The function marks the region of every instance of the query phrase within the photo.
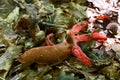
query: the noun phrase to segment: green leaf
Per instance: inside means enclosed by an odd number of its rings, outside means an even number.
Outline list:
[[[69,10],[71,14],[72,15],[76,18],[80,20],[84,20],[82,19],[86,18],[86,7],[84,6],[78,5],[80,4],[72,3],[71,1],[70,5],[70,9]]]
[[[74,77],[76,76],[72,73],[73,74],[67,74],[63,71],[61,71],[59,76],[54,79],[55,80],[78,80],[78,77]]]
[[[48,74],[44,76],[42,80],[53,80],[51,75],[49,74]]]
[[[26,70],[14,76],[11,80],[34,80],[38,73],[30,69],[26,69]]]

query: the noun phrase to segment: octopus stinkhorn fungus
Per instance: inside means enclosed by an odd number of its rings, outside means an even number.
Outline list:
[[[95,32],[88,34],[82,34],[80,35],[78,34],[80,30],[81,31],[87,29],[88,25],[87,21],[84,21],[79,23],[75,25],[74,25],[69,34],[73,40],[74,43],[72,44],[74,44],[72,48],[72,52],[74,56],[75,55],[80,61],[86,65],[91,66],[92,66],[92,62],[91,59],[89,59],[86,55],[77,44],[79,42],[92,41],[96,40],[100,42],[104,42],[107,38],[105,34],[101,34],[97,32]]]

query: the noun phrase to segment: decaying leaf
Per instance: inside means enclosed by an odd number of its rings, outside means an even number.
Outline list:
[[[26,69],[26,70],[14,76],[11,80],[24,80],[22,79],[29,80],[34,80],[38,74],[37,73],[37,72],[30,69]]]
[[[100,70],[102,71],[100,71],[101,73],[106,75],[108,79],[116,80],[116,79],[120,78],[119,75],[119,70],[116,70],[119,68],[119,64],[116,62],[115,62],[109,66],[107,66]]]
[[[0,1],[0,13],[1,17],[0,15],[0,20],[6,18],[13,9],[14,9],[15,5],[14,5],[12,0],[3,0],[5,1]]]
[[[11,13],[4,19],[1,19],[0,21],[4,21],[10,23],[18,19],[19,11],[19,7],[15,7]]]
[[[5,79],[6,76],[12,65],[13,61],[13,59],[17,58],[19,55],[22,49],[22,47],[20,46],[15,45],[15,42],[13,45],[14,39],[15,41],[16,36],[13,31],[12,28],[11,24],[9,24],[5,21],[4,23],[4,21],[0,23],[2,27],[1,30],[1,35],[0,33],[1,36],[0,43],[2,43],[6,44],[6,49],[2,55],[0,57],[0,77]],[[2,48],[1,46],[0,50]]]
[[[0,3],[0,80],[39,80],[42,73],[42,80],[119,80],[120,72],[120,27],[119,29],[120,23],[120,1],[118,0],[2,0]],[[86,56],[88,56],[93,64],[92,66],[88,66],[84,65],[71,54],[68,59],[68,53],[65,52],[70,52],[69,46],[68,44],[64,45],[62,43],[66,38],[66,36],[69,37],[68,34],[72,29],[74,24],[78,23],[84,20],[88,23],[86,31],[78,31],[74,36],[96,32],[105,34],[107,39],[103,43],[95,41],[93,42],[84,42],[78,43],[78,47],[80,47],[82,51],[86,53]],[[51,33],[55,34],[50,40],[54,43],[62,44],[60,49],[56,48],[57,44],[53,47],[52,45],[46,46],[45,40],[49,38],[47,36]],[[85,40],[87,37],[92,38],[98,37],[97,35],[91,36],[90,35],[82,36],[85,38],[79,37],[81,36],[75,37],[79,40]],[[35,64],[39,62],[51,67],[52,68],[44,72],[42,67],[46,67],[42,64],[42,65]],[[23,65],[24,69],[19,70],[20,66],[18,66],[25,62],[25,64],[28,62],[35,62],[27,66]],[[18,58],[22,58],[21,63],[18,61]],[[59,64],[50,64],[58,61]],[[80,56],[82,60],[86,59],[82,56]],[[69,41],[73,43],[73,40],[70,39]],[[63,59],[67,60],[64,63]],[[63,61],[61,64],[59,61]],[[79,25],[78,27],[77,31],[79,29]],[[65,54],[60,54],[63,52]],[[18,56],[23,55],[20,57]],[[81,27],[84,28],[86,27]]]
[[[64,71],[61,71],[60,75],[53,80],[78,80],[78,78],[73,75],[75,74],[71,74],[67,75]]]
[[[115,51],[115,56],[118,61],[120,61],[120,44],[115,44],[112,46],[112,50]]]
[[[69,11],[70,9],[70,14],[71,14],[80,20],[84,19],[85,17],[86,19],[86,11],[85,13],[86,7],[85,6],[81,6],[81,5],[73,3],[70,3],[70,7]]]
[[[8,46],[8,48],[4,54],[0,57],[0,77],[1,77],[5,78],[8,72],[12,65],[13,59],[17,58],[19,54],[21,51],[21,47],[17,46],[16,46],[12,44],[9,48]]]

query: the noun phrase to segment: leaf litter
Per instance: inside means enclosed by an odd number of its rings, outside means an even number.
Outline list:
[[[5,0],[0,2],[1,6],[0,7],[1,12],[0,13],[0,79],[5,80],[61,80],[67,80],[65,79],[74,80],[81,80],[79,79],[86,80],[115,80],[119,79],[120,69],[119,65],[120,61],[120,24],[120,4],[119,0],[82,0],[45,0],[47,1],[41,0]],[[91,33],[97,32],[103,34],[107,36],[107,40],[103,42],[98,41],[94,41],[90,42],[89,41],[77,43],[77,46],[79,46],[86,56],[90,58],[92,62],[93,66],[88,66],[84,64],[80,61],[75,56],[70,53],[65,59],[61,58],[56,58],[60,55],[54,56],[56,55],[47,57],[47,55],[42,59],[41,55],[35,53],[35,55],[25,54],[29,57],[25,58],[31,59],[33,62],[21,63],[18,61],[21,55],[22,55],[27,51],[29,52],[30,49],[35,49],[36,52],[37,47],[49,46],[49,47],[53,46],[57,49],[55,45],[67,41],[72,45],[75,41],[71,39],[69,35],[68,35],[71,30],[73,26],[82,21],[88,21],[88,29],[80,31],[74,35],[79,37],[79,35],[88,34],[82,37],[84,38],[78,40],[85,40],[85,37],[91,39]],[[58,59],[57,62],[52,61],[46,64],[40,63],[39,59],[44,61],[54,58]],[[98,38],[96,33],[92,38]],[[51,32],[55,35],[48,37]],[[61,54],[56,50],[54,53],[57,54]],[[52,53],[47,51],[48,50],[46,47],[46,53]],[[37,58],[33,60],[32,56]],[[38,58],[39,63],[39,64],[36,63]],[[46,40],[49,42],[46,44]],[[84,57],[80,59],[85,59]],[[62,53],[63,57],[66,57],[63,55]]]

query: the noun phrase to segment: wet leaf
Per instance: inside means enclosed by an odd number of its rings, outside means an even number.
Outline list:
[[[19,7],[15,7],[11,13],[4,19],[1,19],[0,21],[4,21],[10,23],[18,19],[19,11]]]
[[[109,65],[113,60],[113,58],[112,58],[114,53],[112,51],[108,51],[106,52],[103,50],[97,50],[95,51],[94,51],[89,55],[92,59],[94,63],[94,65],[99,66],[105,65]]]
[[[26,69],[26,70],[14,76],[11,80],[24,80],[22,79],[27,80],[34,80],[38,74],[36,74],[38,73],[30,69]]]
[[[78,78],[74,76],[76,75],[72,74],[67,74],[63,71],[61,71],[59,76],[54,79],[55,80],[78,80]]]
[[[52,80],[52,75],[48,74],[44,76],[42,80]]]
[[[1,77],[5,78],[9,70],[12,65],[13,59],[17,58],[19,54],[21,51],[21,47],[13,45],[12,45],[9,47],[8,48],[4,54],[0,57],[0,73]]]
[[[117,73],[118,70],[117,69],[119,68],[119,64],[116,62],[115,62],[109,66],[107,66],[103,68],[102,68],[100,72],[106,75],[108,79],[114,80],[118,78],[120,78],[119,75],[118,71]]]
[[[70,9],[68,10],[70,10],[70,14],[74,16],[76,18],[80,20],[84,19],[85,17],[86,19],[86,7],[84,6],[82,6],[76,3],[72,3],[71,1],[70,5]]]
[[[6,18],[9,13],[14,9],[15,5],[14,5],[12,0],[2,0],[4,1],[0,1],[0,20]]]
[[[57,24],[63,24],[66,25],[64,24],[68,25],[70,20],[70,15],[66,13],[65,14],[61,8],[58,8],[56,11],[56,16],[54,22]],[[68,16],[67,17],[67,15],[68,15]]]

